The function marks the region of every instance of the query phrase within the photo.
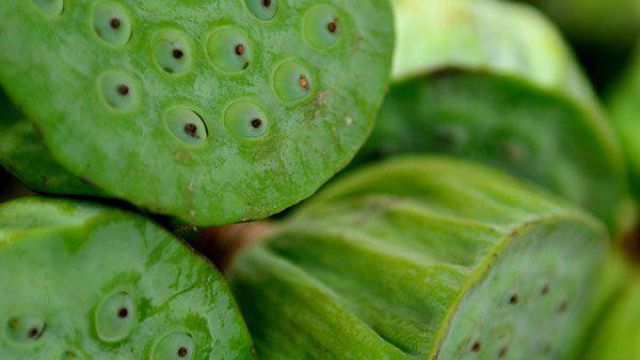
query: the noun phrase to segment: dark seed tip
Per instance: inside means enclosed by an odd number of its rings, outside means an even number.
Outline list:
[[[123,319],[128,317],[129,313],[128,309],[123,307],[118,310],[118,317]]]
[[[299,81],[300,85],[304,90],[308,90],[309,88],[309,82],[305,75],[300,75]]]
[[[257,129],[258,128],[262,126],[262,120],[258,118],[254,119],[251,122],[252,127]]]
[[[178,350],[177,355],[181,358],[183,358],[187,356],[188,354],[188,350],[184,347],[180,347]]]
[[[510,304],[514,304],[514,305],[518,303],[519,299],[517,294],[512,294],[510,298],[509,297],[509,302]]]
[[[124,96],[128,95],[129,91],[129,87],[125,85],[119,85],[117,89],[118,93],[123,96]]]
[[[337,22],[335,20],[328,23],[327,26],[328,31],[332,33],[336,33],[338,28]]]
[[[477,341],[475,342],[474,342],[471,348],[471,351],[474,352],[479,352],[481,348],[481,343]]]
[[[184,56],[184,52],[182,50],[178,49],[174,49],[172,52],[173,57],[176,59],[180,59]]]
[[[245,53],[245,46],[242,44],[238,44],[237,46],[236,44],[235,51],[236,55],[241,56]]]
[[[269,8],[271,6],[272,2],[271,0],[263,0],[263,2],[262,3],[265,8]]]
[[[189,124],[185,124],[184,129],[185,133],[190,136],[194,138],[197,138],[197,130],[198,130],[196,125],[192,123],[187,123]]]
[[[118,29],[121,25],[121,20],[117,18],[112,18],[110,21],[110,25],[112,29]]]

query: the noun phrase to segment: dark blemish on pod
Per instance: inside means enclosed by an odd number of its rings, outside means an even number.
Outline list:
[[[512,294],[509,298],[509,302],[510,304],[515,305],[519,302],[519,298],[517,294]]]
[[[175,30],[163,30],[153,38],[154,58],[160,69],[170,74],[182,74],[188,72],[192,67],[193,60],[192,49],[186,35],[179,31]]]
[[[325,49],[334,45],[340,40],[342,32],[338,15],[335,9],[328,5],[318,5],[310,9],[305,15],[303,19],[303,35],[307,42],[312,46],[319,49]]]
[[[130,17],[126,9],[120,4],[113,2],[104,1],[96,4],[93,10],[93,28],[98,37],[108,44],[115,46],[122,46],[128,43],[131,36],[132,28]]]
[[[28,315],[26,316],[14,317],[8,320],[5,330],[5,334],[10,342],[16,345],[27,346],[37,343],[40,338],[42,338],[46,328],[46,324],[43,318],[36,316]]]
[[[295,103],[309,98],[313,91],[315,82],[311,73],[307,67],[301,61],[291,59],[284,62],[277,66],[272,76],[273,88],[276,94],[281,101],[288,104]]]
[[[477,341],[473,343],[471,347],[471,351],[475,353],[479,352],[481,349],[481,343]]]
[[[137,323],[135,305],[131,296],[125,292],[119,292],[106,297],[97,306],[95,313],[94,320],[96,332],[101,340],[107,342],[118,342],[128,337]]]
[[[184,332],[176,332],[165,335],[153,346],[151,359],[155,360],[176,358],[181,359],[191,359],[195,358],[196,348],[195,342],[191,336]]]
[[[136,83],[133,78],[126,74],[118,71],[109,71],[102,75],[99,81],[99,87],[102,97],[109,106],[115,109],[122,110],[127,110],[136,106],[138,102],[139,98],[136,88],[137,88]]]
[[[276,16],[278,9],[278,0],[245,0],[245,5],[254,16],[258,19],[263,21],[267,21],[272,19]]]
[[[63,13],[64,7],[64,0],[33,0],[34,5],[41,11],[45,14],[51,16],[59,15]]]
[[[569,306],[568,301],[565,300],[561,302],[558,308],[558,312],[563,313],[567,310]]]
[[[206,125],[200,115],[188,107],[178,106],[168,110],[164,119],[166,127],[177,139],[181,140],[185,145],[198,146],[205,144],[207,142],[208,132]]]
[[[215,67],[222,71],[230,73],[235,73],[240,72],[248,68],[253,59],[253,50],[246,36],[238,29],[231,27],[223,27],[212,32],[207,41],[207,53],[209,58]]]
[[[224,119],[225,128],[233,135],[239,138],[253,140],[260,138],[266,135],[269,127],[269,121],[267,116],[260,106],[257,105],[253,100],[247,99],[241,99],[229,105],[225,112]]]

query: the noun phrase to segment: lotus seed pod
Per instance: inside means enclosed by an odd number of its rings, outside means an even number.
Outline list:
[[[607,242],[606,229],[596,221],[494,170],[460,160],[416,157],[392,160],[352,174],[335,183],[277,227],[260,245],[241,250],[229,269],[229,279],[254,339],[258,357],[266,359],[563,359],[574,349],[579,336],[573,327],[582,327],[591,303],[593,280],[601,269]]]
[[[398,31],[393,75],[394,81],[371,139],[362,151],[361,160],[402,152],[431,152],[451,154],[496,166],[540,185],[586,208],[603,220],[616,235],[625,232],[635,220],[634,207],[630,200],[625,167],[620,148],[592,92],[573,57],[554,28],[535,11],[527,6],[493,1],[439,0],[395,0],[394,4]]]
[[[158,213],[174,216],[195,225],[217,225],[265,217],[291,206],[308,196],[350,161],[371,131],[390,76],[393,45],[393,18],[387,0],[269,1],[246,0],[190,1],[177,7],[174,0],[103,0],[74,2],[67,0],[9,0],[0,10],[0,81],[9,98],[37,128],[34,138],[17,140],[34,142],[63,170],[81,179],[70,186],[47,191],[70,193],[80,181],[82,188],[74,193],[92,193],[86,182],[100,192]],[[36,170],[17,169],[23,179],[39,175]],[[26,182],[42,189],[42,181],[37,178]]]
[[[245,325],[223,279],[209,263],[156,225],[137,216],[84,203],[33,198],[24,198],[0,205],[0,282],[2,289],[0,300],[0,358],[4,360],[100,359],[252,359],[252,344]]]

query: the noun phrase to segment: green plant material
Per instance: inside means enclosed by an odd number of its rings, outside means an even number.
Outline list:
[[[640,197],[640,47],[637,55],[626,75],[621,78],[620,82],[613,90],[609,97],[608,103],[612,119],[622,143],[625,151],[630,170],[632,187],[637,197]]]
[[[229,279],[254,339],[260,359],[500,359],[565,359],[574,351],[592,305],[594,281],[601,269],[608,244],[605,228],[599,222],[494,170],[460,160],[416,157],[392,160],[357,172],[335,183],[277,227],[262,244],[242,250],[228,271]]]
[[[247,330],[227,286],[212,265],[153,223],[137,216],[84,203],[34,198],[26,198],[0,205],[0,282],[2,289],[0,300],[0,358],[4,360],[102,359],[252,359],[252,344]]]
[[[242,0],[210,2],[110,0],[72,2],[68,0],[11,0],[0,9],[0,82],[11,101],[25,114],[14,119],[33,122],[37,131],[22,123],[4,146],[13,150],[28,142],[28,157],[17,159],[16,153],[4,151],[4,163],[24,163],[24,158],[33,160],[26,165],[39,169],[9,166],[17,175],[35,188],[56,193],[92,194],[97,191],[158,213],[175,216],[190,224],[216,225],[269,216],[306,198],[349,162],[369,134],[384,95],[390,72],[394,37],[391,10],[386,0],[332,0],[319,5],[313,0],[291,2]],[[67,180],[51,185],[53,167],[84,180]],[[47,184],[43,180],[41,164],[54,162],[47,170]]]
[[[630,228],[636,220],[635,207],[630,198],[624,163],[618,143],[577,63],[557,32],[538,12],[528,6],[491,1],[450,0],[394,0],[397,29],[396,55],[393,74],[394,82],[371,138],[361,153],[360,161],[403,152],[431,152],[451,154],[496,166],[540,185],[586,208],[605,221],[616,237]]]

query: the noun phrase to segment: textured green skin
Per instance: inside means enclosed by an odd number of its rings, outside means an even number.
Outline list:
[[[616,235],[627,231],[635,220],[634,207],[630,199],[625,166],[618,143],[577,63],[553,26],[528,6],[487,1],[454,0],[445,2],[432,0],[394,0],[398,31],[393,75],[394,82],[371,138],[361,152],[361,160],[403,152],[432,152],[452,154],[497,166],[536,183],[590,210],[603,220]],[[459,133],[458,138],[450,134],[452,127]]]
[[[626,75],[622,77],[620,82],[610,95],[608,102],[612,119],[622,143],[627,157],[631,174],[631,179],[632,186],[637,197],[640,196],[640,104],[640,48],[637,53],[636,57]]]
[[[602,264],[607,243],[605,229],[597,222],[493,170],[457,160],[434,158],[405,158],[384,163],[355,173],[335,183],[286,221],[261,245],[241,251],[228,272],[230,282],[254,339],[258,356],[263,359],[402,359],[406,358],[451,359],[497,359],[501,354],[504,359],[543,359],[568,357],[580,339],[575,328],[583,328],[591,300],[591,285]],[[476,340],[482,344],[476,353],[472,349]],[[512,295],[517,295],[516,303],[509,303]],[[566,310],[558,310],[566,302]]]
[[[37,126],[52,157],[63,167],[94,184],[107,193],[158,213],[169,214],[199,225],[214,225],[264,217],[279,211],[307,197],[349,161],[368,135],[382,99],[389,73],[393,43],[393,25],[388,2],[383,0],[325,1],[342,12],[342,39],[336,46],[323,50],[312,49],[303,39],[301,24],[304,12],[317,2],[308,0],[280,4],[276,18],[268,22],[256,20],[241,1],[121,0],[132,19],[132,37],[125,46],[117,47],[104,43],[92,30],[90,11],[93,1],[75,1],[67,6],[61,15],[52,17],[43,14],[29,1],[11,0],[0,9],[0,80],[9,96]],[[205,44],[209,32],[222,24],[236,26],[246,33],[253,50],[253,63],[241,74],[220,73],[209,61]],[[284,106],[271,89],[270,78],[277,63],[291,57],[303,60],[315,76],[316,93],[299,104]],[[167,75],[154,62],[151,38],[164,28],[179,28],[191,43],[193,62],[192,71],[181,75]],[[241,140],[232,136],[224,127],[224,110],[234,99],[248,97],[256,99],[269,118],[271,126],[266,136],[258,140]],[[203,147],[194,148],[184,145],[167,131],[162,119],[165,111],[173,105],[185,105],[194,109],[206,123],[210,137]],[[98,77],[111,69],[124,71],[138,81],[139,105],[126,112],[109,109],[99,94]]]
[[[224,281],[210,264],[156,225],[137,216],[82,203],[30,198],[3,204],[0,209],[0,280],[3,295],[0,299],[0,359],[57,359],[64,350],[80,351],[90,359],[148,359],[152,346],[159,338],[173,331],[187,331],[198,345],[194,359],[252,359],[252,344],[244,323]],[[110,294],[123,290],[131,293],[137,305],[138,323],[127,338],[117,343],[105,343],[96,336],[94,317],[97,305]],[[36,347],[26,349],[9,345],[6,325],[10,317],[32,315],[44,317],[47,325]]]
[[[52,194],[91,195],[98,196],[102,193],[97,189],[69,172],[56,163],[51,156],[31,123],[25,120],[18,110],[13,107],[4,94],[0,92],[0,164],[30,188],[36,191],[54,193]]]

